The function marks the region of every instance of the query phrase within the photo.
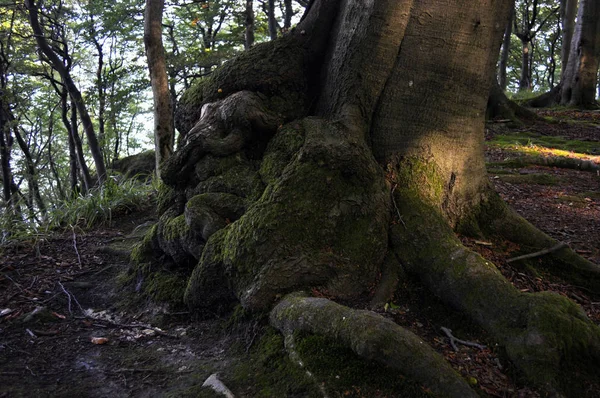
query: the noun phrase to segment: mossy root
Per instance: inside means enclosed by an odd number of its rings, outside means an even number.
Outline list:
[[[366,359],[378,362],[395,369],[421,383],[439,396],[456,397],[478,397],[466,381],[461,378],[442,357],[413,333],[404,329],[392,321],[372,312],[363,310],[355,310],[326,299],[305,297],[296,294],[287,296],[270,312],[270,324],[286,335],[296,332],[307,332],[333,338],[347,345],[358,355]]]
[[[500,236],[522,246],[523,254],[527,254],[554,247],[559,243],[531,224],[508,206],[495,192],[490,197],[487,203],[482,207],[482,211],[479,217],[479,223],[486,234],[490,236]],[[576,285],[585,287],[596,293],[600,293],[600,265],[590,262],[566,246],[565,248],[551,252],[541,257],[529,261],[529,265],[536,267],[540,265],[552,273]]]
[[[577,369],[583,361],[597,369],[600,364],[600,328],[588,319],[582,309],[571,301],[559,295],[548,292],[529,294],[521,292],[508,282],[491,262],[463,246],[439,211],[408,192],[396,192],[396,201],[405,224],[391,226],[391,246],[406,271],[418,276],[429,289],[443,301],[468,315],[490,333],[505,349],[512,362],[534,383],[552,393],[569,390],[569,379],[572,374],[564,370],[570,367]]]

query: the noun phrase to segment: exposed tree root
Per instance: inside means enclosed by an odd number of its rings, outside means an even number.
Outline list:
[[[398,370],[429,388],[439,396],[460,397],[476,397],[477,395],[440,355],[434,351],[417,336],[389,320],[369,311],[355,310],[335,303],[323,298],[311,298],[294,295],[288,295],[271,311],[270,320],[271,324],[285,334],[303,331],[333,338],[346,344],[358,355],[369,360],[375,361]]]
[[[482,207],[479,223],[486,234],[500,236],[510,241],[520,244],[525,253],[534,252],[556,247],[559,243],[532,225],[504,203],[497,194],[491,193],[487,201]],[[600,265],[591,262],[576,253],[567,246],[548,253],[536,260],[541,260],[530,263],[534,266],[540,265],[560,277],[577,285],[585,287],[596,293],[600,293]]]
[[[532,294],[521,293],[506,280],[494,265],[476,253],[464,247],[438,211],[417,195],[405,191],[398,193],[396,199],[408,228],[392,225],[391,232],[392,248],[408,272],[417,275],[432,292],[448,304],[469,315],[504,346],[509,357],[531,381],[550,391],[564,388],[562,381],[569,377],[561,371],[563,367],[588,358],[594,366],[600,365],[600,328],[591,322],[579,306],[564,297],[548,292]]]
[[[592,160],[588,160],[561,156],[521,156],[510,159],[511,164],[521,164],[524,166],[533,164],[536,165],[586,171],[599,172],[600,170],[600,165]]]
[[[490,89],[490,94],[487,107],[487,119],[497,119],[495,118],[507,119],[516,124],[520,125],[526,122],[531,122],[540,119],[535,113],[511,100],[506,96],[496,81]]]

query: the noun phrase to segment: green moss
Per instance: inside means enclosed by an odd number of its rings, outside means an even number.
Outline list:
[[[243,391],[245,396],[270,398],[275,397],[322,397],[318,390],[315,381],[308,377],[304,370],[290,360],[284,346],[283,338],[278,332],[268,327],[256,345],[251,349],[249,358],[236,366],[231,375],[227,380],[228,384],[233,391]]]
[[[600,153],[600,144],[597,142],[572,139],[570,140],[560,136],[554,136],[544,135],[528,132],[519,132],[519,133],[496,135],[493,139],[488,142],[489,145],[499,147],[505,149],[514,149],[527,151],[528,146],[532,152],[537,147],[566,151],[570,151],[582,154],[596,155]]]
[[[560,183],[560,178],[553,175],[541,173],[532,173],[534,174],[512,175],[500,175],[499,177],[502,181],[514,184],[525,184],[548,185],[556,185]]]
[[[413,197],[420,197],[432,204],[438,205],[442,203],[445,191],[445,180],[440,174],[437,166],[434,161],[412,157],[402,159],[401,163],[395,166],[393,170],[390,170],[394,180],[401,188],[404,195],[409,194]]]
[[[131,253],[130,262],[134,265],[140,264],[149,261],[154,258],[155,252],[157,246],[156,241],[157,237],[158,225],[154,224],[148,231],[141,242],[135,245]]]
[[[407,379],[396,371],[379,364],[362,359],[345,346],[334,340],[319,336],[306,334],[296,336],[296,349],[307,370],[314,374],[315,379],[322,384],[329,396],[366,397],[386,396],[423,397],[429,397],[433,395],[428,393],[419,385]]]
[[[178,240],[186,236],[189,232],[189,227],[185,220],[185,216],[182,214],[178,216],[170,219],[164,223],[162,230],[162,236],[165,241],[169,241],[173,242]]]
[[[264,182],[268,184],[274,183],[282,173],[284,169],[290,162],[294,154],[298,153],[304,142],[305,135],[302,123],[294,122],[294,123],[286,125],[279,129],[274,138],[270,141],[261,164],[260,170],[260,174]]]
[[[259,44],[250,50],[227,62],[208,77],[198,81],[188,90],[183,94],[178,107],[177,127],[182,131],[189,131],[199,118],[202,104],[225,98],[232,93],[244,90],[248,90],[265,94],[268,98],[268,107],[275,112],[286,116],[288,120],[294,119],[302,115],[306,106],[307,77],[305,73],[305,66],[306,50],[291,36],[286,36],[278,40]]]
[[[167,303],[178,306],[183,306],[183,296],[187,282],[187,276],[176,273],[173,273],[162,270],[163,271],[156,271],[148,274],[142,286],[143,293],[153,300],[157,302]]]

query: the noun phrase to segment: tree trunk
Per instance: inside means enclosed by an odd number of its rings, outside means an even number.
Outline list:
[[[102,152],[102,149],[99,144],[94,130],[92,121],[90,117],[80,92],[77,88],[68,71],[65,67],[63,63],[48,44],[38,18],[38,10],[37,6],[33,0],[25,0],[25,5],[28,11],[30,23],[38,46],[40,50],[50,61],[53,68],[58,72],[66,87],[72,100],[75,104],[78,110],[87,137],[90,150],[95,164],[99,182],[102,183],[106,178],[106,169]]]
[[[33,197],[41,214],[45,219],[47,211],[45,204],[41,196],[38,180],[38,175],[35,164],[28,147],[27,144],[21,135],[16,124],[13,128],[14,135],[25,159],[25,165],[27,172],[27,177],[30,193]]]
[[[156,162],[156,167],[157,173],[160,177],[160,165],[170,157],[173,151],[174,139],[173,108],[170,97],[166,66],[165,55],[162,39],[162,17],[164,5],[164,0],[147,0],[146,4],[144,24],[144,40],[153,94],[154,106],[154,127]]]
[[[459,397],[476,395],[453,371],[438,365],[438,356],[408,333],[378,316],[291,292],[308,291],[336,300],[357,299],[379,284],[392,285],[380,275],[397,275],[403,269],[417,278],[437,297],[484,328],[526,377],[549,392],[570,387],[568,372],[560,366],[588,354],[597,366],[600,355],[600,331],[571,300],[549,294],[524,294],[509,283],[492,263],[463,246],[455,233],[512,240],[527,248],[548,247],[556,243],[511,211],[490,188],[483,157],[485,110],[510,4],[491,0],[442,2],[432,0],[410,1],[315,0],[297,29],[277,40],[257,46],[228,63],[183,95],[179,110],[187,112],[178,123],[189,130],[178,149],[162,167],[159,209],[160,220],[132,255],[135,271],[153,282],[141,286],[141,291],[153,297],[160,279],[166,277],[165,290],[173,286],[172,275],[181,275],[180,286],[186,286],[183,299],[191,309],[208,313],[230,309],[235,303],[259,314],[271,310],[270,323],[287,335],[302,331],[336,337],[362,357],[380,361],[418,380],[437,394]],[[544,266],[597,291],[600,286],[600,266],[585,261],[568,249],[548,255]],[[432,365],[439,369],[440,379],[432,375]]]
[[[254,18],[253,0],[246,0],[245,17],[245,43],[244,41],[245,50],[249,50],[254,43],[255,37],[254,32],[255,28],[254,23],[255,19]]]
[[[509,55],[514,15],[514,5],[513,3],[508,21],[506,25],[499,64],[499,83],[502,90],[505,91],[507,87],[507,67]]]
[[[575,18],[577,11],[578,0],[561,0],[561,7],[560,11],[562,24],[562,38],[561,61],[561,81],[563,81],[570,54],[571,46],[575,25]]]
[[[600,4],[593,0],[580,0],[576,27],[573,37],[569,59],[562,83],[562,104],[567,105],[586,108],[596,108],[596,93],[597,75],[600,58]]]
[[[273,40],[277,39],[277,22],[275,16],[275,0],[268,0],[267,10],[268,28],[270,39]]]
[[[285,6],[284,15],[284,23],[283,28],[284,32],[288,32],[291,27],[292,21],[292,20],[294,13],[292,5],[292,0],[284,0],[284,8]]]
[[[532,57],[531,51],[532,51],[531,41],[521,39],[522,48],[521,73],[519,83],[519,91],[531,90],[531,64],[530,64]]]

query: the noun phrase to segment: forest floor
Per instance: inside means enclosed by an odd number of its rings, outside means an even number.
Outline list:
[[[153,397],[158,396],[189,397],[218,396],[200,385],[215,372],[237,397],[322,396],[323,387],[331,397],[393,397],[426,395],[427,391],[418,388],[414,394],[396,392],[392,386],[365,385],[365,368],[357,374],[345,368],[351,362],[346,353],[339,354],[337,368],[332,371],[306,361],[315,377],[309,378],[302,372],[287,375],[296,366],[288,360],[281,339],[262,322],[231,318],[192,319],[185,309],[171,309],[143,302],[118,284],[119,275],[126,270],[131,249],[154,219],[152,211],[121,216],[113,223],[86,232],[76,229],[50,236],[40,236],[0,248],[0,397]],[[488,124],[486,131],[486,153],[491,181],[503,198],[530,222],[592,261],[600,264],[600,176],[597,168],[590,171],[577,170],[577,161],[587,161],[600,167],[600,112],[546,111],[542,115],[553,119],[522,127],[510,127],[502,122]],[[393,300],[377,311],[416,333],[444,356],[484,397],[537,397],[542,395],[521,380],[488,335],[461,314],[446,307],[415,280],[402,280]],[[595,322],[600,323],[600,296],[580,287],[572,286],[555,277],[520,268],[517,263],[506,263],[519,248],[502,242],[483,241],[462,237],[465,244],[490,259],[517,288],[525,292],[554,291],[577,302]],[[441,327],[450,328],[455,337],[487,346],[483,348],[460,346],[454,351]],[[578,159],[565,169],[541,164],[537,160],[548,156]],[[597,396],[600,386],[590,385],[589,396]],[[353,305],[367,307],[367,301]]]

